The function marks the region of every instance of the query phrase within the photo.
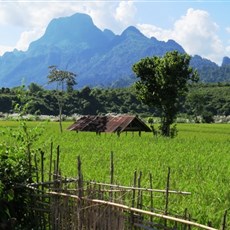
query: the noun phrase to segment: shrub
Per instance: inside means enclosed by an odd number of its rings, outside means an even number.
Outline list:
[[[205,123],[214,123],[214,121],[213,114],[210,112],[207,111],[203,113],[202,116],[202,122]]]

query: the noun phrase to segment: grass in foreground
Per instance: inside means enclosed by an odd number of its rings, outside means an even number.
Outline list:
[[[193,195],[184,197],[172,196],[170,203],[171,209],[176,212],[182,213],[186,207],[193,217],[199,222],[205,224],[210,220],[214,226],[218,228],[221,223],[224,211],[230,207],[230,191],[229,187],[230,181],[230,124],[178,124],[179,135],[174,139],[170,139],[159,137],[154,137],[149,133],[143,133],[141,137],[128,133],[128,136],[124,132],[119,138],[114,134],[102,134],[98,136],[94,133],[78,133],[66,131],[62,134],[59,133],[58,123],[46,123],[43,137],[36,143],[40,148],[44,149],[48,159],[51,140],[55,146],[60,145],[61,153],[61,164],[62,174],[71,177],[76,176],[77,170],[76,168],[77,156],[81,155],[83,173],[85,180],[94,180],[102,182],[109,182],[110,152],[114,151],[115,175],[115,181],[120,184],[128,185],[132,185],[134,170],[143,171],[143,178],[142,187],[149,187],[148,176],[150,171],[153,175],[153,188],[165,189],[168,166],[171,168],[171,173],[170,188],[176,190],[189,191]],[[7,126],[15,127],[19,124],[15,122],[0,122],[3,130]],[[32,127],[38,123],[30,122],[27,124]],[[64,123],[64,128],[68,127],[71,123]]]

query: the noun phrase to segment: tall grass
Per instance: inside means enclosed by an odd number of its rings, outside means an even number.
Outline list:
[[[179,135],[174,139],[170,139],[159,137],[155,137],[150,133],[143,133],[140,138],[137,134],[123,133],[119,138],[114,134],[105,134],[103,133],[99,136],[94,133],[76,132],[65,131],[60,135],[58,123],[46,123],[44,134],[36,144],[46,152],[46,158],[49,157],[50,146],[51,140],[55,146],[60,145],[61,152],[60,165],[63,175],[74,178],[77,174],[76,169],[77,156],[81,156],[84,179],[105,182],[109,182],[110,152],[114,151],[115,177],[115,182],[121,184],[128,185],[132,185],[133,173],[135,170],[142,171],[143,175],[142,187],[149,187],[148,176],[150,171],[153,176],[153,188],[165,189],[166,183],[166,179],[168,167],[171,167],[171,173],[170,188],[176,190],[189,191],[193,195],[184,197],[172,196],[170,202],[171,209],[175,212],[182,213],[187,207],[193,218],[206,225],[210,219],[215,227],[219,227],[221,223],[224,211],[230,207],[230,124],[178,124]],[[0,122],[1,129],[4,130],[6,126],[16,127],[18,123],[12,122]],[[66,122],[64,128],[68,127],[71,123]],[[29,122],[32,128],[36,123]],[[6,138],[5,141],[11,141]]]

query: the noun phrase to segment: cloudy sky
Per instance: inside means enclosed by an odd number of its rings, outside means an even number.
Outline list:
[[[30,42],[35,40],[43,35],[48,24],[52,19],[65,16],[69,16],[77,12],[86,13],[91,16],[96,26],[103,30],[106,28],[110,29],[117,34],[119,34],[130,25],[135,26],[148,37],[154,36],[159,40],[175,39],[190,55],[198,54],[215,62],[220,65],[224,56],[230,56],[230,0],[220,1],[207,1],[209,0],[186,1],[180,0],[176,1],[170,0],[166,1],[142,0],[137,1],[133,0],[114,1],[108,0],[101,1],[97,0],[86,1],[72,0],[14,0],[0,0],[0,55],[3,55],[5,51],[10,51],[16,48],[20,50],[26,50]]]

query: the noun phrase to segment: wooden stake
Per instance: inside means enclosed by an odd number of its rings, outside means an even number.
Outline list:
[[[168,210],[169,196],[169,188],[170,184],[169,186],[170,180],[170,166],[168,169],[167,181],[166,186],[165,202],[165,213],[163,214],[167,215],[168,214]],[[167,227],[167,219],[165,219],[165,227]]]
[[[41,182],[44,182],[44,153],[41,149],[40,153],[41,155]],[[42,192],[44,188],[44,187],[43,185],[42,188]]]
[[[57,153],[56,166],[56,172],[58,176],[59,173],[59,167],[60,153],[60,146],[58,145],[57,149]]]
[[[113,155],[113,151],[111,151],[110,162],[110,183],[113,184],[114,182],[114,168]],[[113,192],[111,192],[110,195],[110,201],[114,200],[113,199]],[[111,191],[113,189],[111,186]]]
[[[153,198],[153,193],[151,190],[150,194],[150,207],[151,213],[153,210],[153,205],[154,207]],[[152,175],[153,174],[149,173],[150,188],[151,189],[152,189]],[[153,216],[150,216],[150,222],[153,222]]]
[[[134,221],[134,214],[131,210],[130,214],[130,218],[131,222],[130,220],[131,223],[130,224],[132,225],[130,226],[132,230],[133,229]],[[134,188],[132,191],[132,208],[136,207],[135,206],[135,190]],[[134,174],[134,179],[133,186],[135,189],[136,186],[137,175],[137,171],[135,171]]]
[[[80,156],[78,156],[78,191],[79,189],[78,196],[79,197],[78,204],[78,213],[77,211],[78,219],[78,228],[76,229],[81,230],[83,225],[82,224],[82,217],[81,212],[82,202],[81,200],[83,196],[83,178],[81,170],[81,163]]]
[[[141,200],[142,196],[142,191],[140,190],[138,190],[137,204],[137,208],[140,208],[141,210],[142,206],[142,198]],[[138,178],[138,185],[137,185],[139,189],[141,187],[141,183],[142,173],[141,170]]]
[[[35,164],[36,176],[36,181],[38,184],[39,180],[38,167],[37,160],[37,156],[35,153],[34,160]]]
[[[226,230],[227,228],[227,209],[224,214],[223,222],[222,226],[222,230]]]
[[[52,163],[53,149],[53,142],[51,142],[50,153],[50,159],[49,172],[49,181],[51,181],[52,169]]]
[[[113,184],[114,182],[114,166],[113,155],[113,151],[111,151],[110,162],[110,183]]]

